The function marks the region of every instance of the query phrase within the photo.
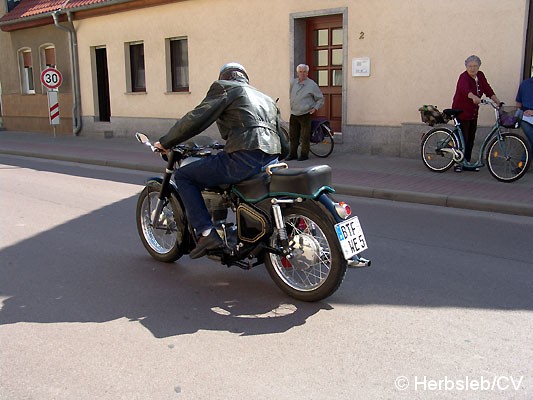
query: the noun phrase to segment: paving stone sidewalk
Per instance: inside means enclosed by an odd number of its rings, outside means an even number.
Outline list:
[[[521,180],[511,183],[502,183],[492,177],[487,168],[482,168],[480,172],[468,172],[456,173],[451,170],[444,173],[435,173],[427,169],[419,159],[413,159],[356,154],[343,149],[343,144],[337,144],[333,153],[327,158],[323,159],[312,156],[305,162],[289,161],[290,167],[301,167],[319,164],[327,164],[332,167],[334,188],[340,194],[369,197],[391,200],[529,216],[533,216],[533,172],[531,169]],[[132,169],[160,173],[165,166],[160,158],[148,151],[133,138],[106,138],[94,136],[58,136],[42,133],[0,131],[0,154],[34,157]]]

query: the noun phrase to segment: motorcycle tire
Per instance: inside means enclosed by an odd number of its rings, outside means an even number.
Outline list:
[[[183,255],[188,248],[187,243],[187,225],[184,211],[180,203],[176,197],[171,195],[163,208],[161,215],[155,228],[152,224],[152,213],[155,211],[159,195],[161,184],[156,182],[152,182],[145,187],[139,196],[137,203],[136,211],[137,231],[144,246],[152,257],[159,261],[169,263],[176,261]]]
[[[309,200],[301,204],[293,204],[283,209],[283,218],[287,232],[289,243],[294,246],[293,255],[290,259],[270,253],[265,256],[265,265],[271,277],[280,289],[291,297],[302,301],[313,302],[321,300],[330,296],[338,289],[344,278],[347,268],[347,262],[344,258],[334,227],[335,221],[326,209],[318,203]],[[271,246],[276,247],[278,239],[274,233],[270,239]]]

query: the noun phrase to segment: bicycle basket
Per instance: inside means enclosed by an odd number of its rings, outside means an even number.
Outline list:
[[[424,105],[419,108],[421,115],[422,122],[432,126],[436,124],[443,124],[448,122],[449,118],[444,114],[439,111],[436,106],[430,105]]]
[[[520,127],[523,113],[518,107],[512,106],[501,106],[498,111],[499,119],[499,124],[504,127],[509,128],[514,128],[516,129]]]
[[[311,143],[319,143],[323,141],[325,137],[328,133],[328,128],[331,132],[330,124],[328,120],[324,119],[318,120],[312,120],[312,126],[311,137],[310,139]]]

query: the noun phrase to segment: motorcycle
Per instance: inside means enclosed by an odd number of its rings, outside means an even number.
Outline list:
[[[202,194],[215,226],[226,247],[208,252],[209,258],[229,267],[236,266],[246,270],[264,264],[273,280],[282,291],[295,299],[311,302],[321,300],[333,294],[342,282],[348,267],[368,267],[372,262],[358,255],[368,247],[358,216],[351,216],[351,210],[348,204],[335,201],[331,195],[334,191],[331,185],[331,167],[324,165],[301,168],[289,168],[285,162],[268,165],[265,171],[237,184],[206,188]],[[136,212],[137,229],[141,240],[150,255],[158,261],[170,263],[189,253],[196,246],[196,236],[188,221],[180,195],[171,177],[175,170],[223,149],[223,145],[209,137],[200,135],[171,149],[167,154],[161,153],[167,164],[163,177],[149,178],[137,201]],[[139,142],[158,152],[145,134],[137,132],[136,137]]]

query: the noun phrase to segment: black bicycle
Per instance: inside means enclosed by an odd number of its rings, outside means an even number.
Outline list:
[[[334,133],[331,128],[329,121],[325,120],[321,121],[318,121],[311,134],[310,145],[310,152],[316,156],[320,158],[325,158],[329,156],[333,151],[334,147]]]
[[[326,158],[333,152],[334,146],[334,133],[331,128],[329,121],[326,120],[316,123],[311,133],[310,144],[310,152],[317,157],[322,158]],[[287,122],[282,122],[281,129],[288,141],[289,139],[289,126]]]

